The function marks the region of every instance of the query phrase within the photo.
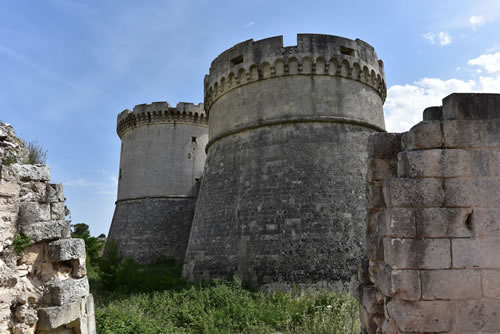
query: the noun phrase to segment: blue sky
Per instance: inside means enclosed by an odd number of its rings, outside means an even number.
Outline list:
[[[404,131],[421,119],[421,112],[426,106],[437,105],[444,96],[455,91],[500,92],[500,0],[438,1],[291,1],[143,0],[74,0],[16,1],[0,0],[0,119],[14,126],[18,135],[29,140],[36,140],[48,150],[48,163],[52,168],[53,181],[64,183],[68,206],[74,223],[84,222],[90,225],[93,234],[108,233],[115,202],[120,143],[115,131],[117,113],[136,104],[167,100],[173,106],[180,101],[199,103],[203,101],[203,76],[207,73],[211,60],[224,50],[241,41],[284,35],[285,45],[295,45],[297,33],[321,33],[361,39],[373,45],[385,65],[388,98],[384,106],[388,131]]]

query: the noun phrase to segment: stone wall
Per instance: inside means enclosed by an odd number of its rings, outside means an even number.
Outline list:
[[[48,334],[95,333],[93,301],[86,275],[85,258],[85,246],[83,240],[70,238],[70,222],[65,219],[65,210],[63,188],[61,184],[50,184],[50,169],[45,165],[22,164],[27,160],[29,154],[22,141],[17,138],[11,126],[0,122],[0,221],[0,334],[24,334],[35,333]],[[16,248],[15,237],[30,236],[31,244],[22,251]]]
[[[360,313],[366,333],[500,333],[500,94],[452,94],[443,100],[443,106],[429,108],[424,111],[424,120],[404,134],[374,134],[369,142],[367,257],[359,276],[362,285],[360,289],[361,306]]]

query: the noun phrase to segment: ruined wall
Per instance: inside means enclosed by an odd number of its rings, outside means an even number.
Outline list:
[[[369,138],[367,258],[360,272],[361,288],[361,316],[366,333],[457,333],[481,334],[500,333],[500,94],[452,94],[444,99],[442,107],[427,108],[424,112],[424,120],[404,134],[376,134]]]
[[[117,201],[108,239],[117,241],[122,255],[131,257],[138,262],[145,263],[153,261],[159,257],[168,257],[182,263],[189,237],[199,187],[199,183],[206,157],[205,148],[208,138],[208,126],[202,104],[180,103],[174,108],[166,102],[157,102],[150,104],[136,105],[132,111],[126,110],[118,115],[117,131],[122,143]]]
[[[280,288],[289,284],[310,284],[325,283],[336,288],[341,287],[355,275],[359,256],[362,252],[365,207],[366,141],[370,134],[384,129],[382,106],[385,98],[385,87],[383,65],[370,45],[362,41],[327,35],[298,34],[296,46],[283,46],[282,36],[256,41],[245,41],[222,53],[212,62],[209,74],[205,78],[205,108],[209,116],[209,141],[207,147],[207,159],[182,274],[190,279],[231,278],[235,275],[254,286]]]
[[[86,275],[85,260],[85,246],[83,240],[70,238],[70,222],[65,220],[64,195],[62,185],[50,183],[50,171],[46,165],[31,165],[21,163],[28,158],[28,152],[21,141],[17,138],[11,126],[0,122],[0,223],[0,334],[56,333],[61,334],[78,334],[95,333],[93,301]],[[22,234],[29,236],[33,243],[22,252],[16,252],[14,239]]]

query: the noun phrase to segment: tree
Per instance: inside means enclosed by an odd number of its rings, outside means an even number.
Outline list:
[[[104,241],[96,237],[90,236],[90,230],[88,225],[84,223],[79,223],[77,224],[72,224],[72,231],[71,236],[74,238],[80,238],[84,240],[86,249],[87,256],[90,262],[94,266],[98,264],[99,259],[101,251],[104,247]]]

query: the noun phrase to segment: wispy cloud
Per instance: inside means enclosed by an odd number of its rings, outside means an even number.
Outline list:
[[[427,33],[422,35],[423,38],[429,42],[429,43],[435,45],[433,44],[439,43],[439,45],[444,46],[451,44],[452,40],[451,37],[448,32],[443,32],[435,33],[429,32]]]
[[[255,22],[253,21],[251,21],[247,23],[244,25],[245,28],[249,28],[253,26],[254,24],[255,26]]]
[[[97,194],[106,195],[116,195],[117,191],[118,181],[117,177],[113,175],[109,175],[106,180],[102,181],[90,181],[85,178],[81,178],[74,180],[65,181],[64,184],[65,187],[80,188],[93,188]]]
[[[472,27],[473,30],[477,30],[478,28],[486,23],[484,16],[480,15],[476,16],[472,16],[469,18],[469,22]]]
[[[0,53],[9,57],[21,63],[26,66],[31,68],[35,70],[41,74],[58,82],[68,86],[74,89],[79,89],[79,87],[56,73],[46,68],[35,63],[27,58],[21,54],[15,51],[0,43]]]

